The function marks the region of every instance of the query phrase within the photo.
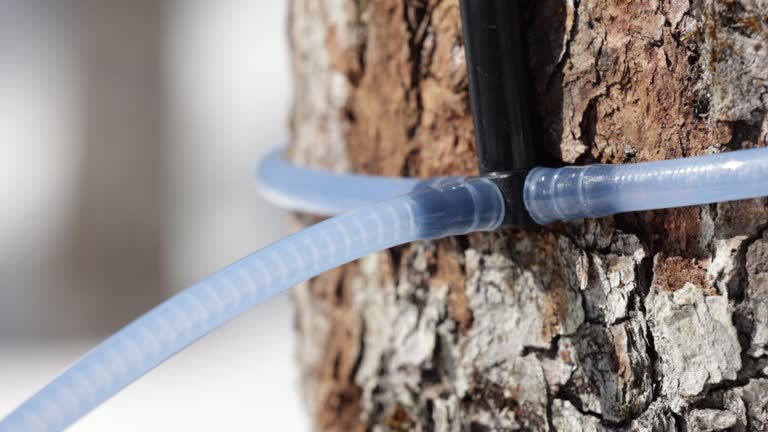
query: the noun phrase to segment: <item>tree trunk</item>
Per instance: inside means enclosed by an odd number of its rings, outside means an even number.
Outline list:
[[[760,200],[627,214],[612,217],[415,243],[379,253],[323,275],[296,290],[300,359],[307,402],[317,430],[586,430],[768,430],[768,205]],[[698,155],[765,145],[768,130],[768,4],[761,0],[539,0],[525,2],[526,39],[541,143],[553,159],[572,164],[637,162]],[[292,0],[291,33],[295,79],[292,156],[297,162],[323,168],[377,174],[419,176],[475,174],[476,164],[458,0]]]

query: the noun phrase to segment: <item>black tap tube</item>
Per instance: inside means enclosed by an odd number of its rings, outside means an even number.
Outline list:
[[[522,32],[519,5],[520,0],[461,0],[461,11],[472,108],[480,175],[499,174],[499,183],[506,196],[508,207],[506,225],[523,225],[531,222],[522,203],[522,187],[525,173],[536,165],[527,100],[529,84],[526,77],[526,61],[522,41]]]

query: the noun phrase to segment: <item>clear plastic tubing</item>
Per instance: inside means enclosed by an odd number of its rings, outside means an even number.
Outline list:
[[[275,204],[285,208],[323,216],[334,215],[358,207],[409,193],[417,187],[421,181],[418,179],[376,176],[337,174],[298,166],[282,158],[283,150],[278,148],[264,158],[258,168],[256,178],[261,194]]]
[[[261,164],[258,178],[263,192],[279,204],[295,209],[327,215],[353,210],[305,229],[252,254],[174,296],[107,339],[0,422],[0,431],[48,431],[61,430],[141,376],[202,336],[273,295],[325,271],[368,254],[410,241],[492,230],[500,226],[505,212],[504,199],[498,187],[485,177],[447,177],[424,180],[333,174],[297,167],[283,160],[277,150]],[[534,220],[542,225],[554,221],[598,217],[623,212],[675,207],[768,196],[768,149],[763,148],[672,160],[622,165],[593,165],[580,167],[534,168],[527,176],[524,189],[524,204]]]
[[[524,193],[525,205],[530,215],[537,223],[544,224],[556,221],[598,217],[625,212],[678,207],[768,196],[768,147],[672,160],[621,165],[608,165],[570,166],[559,168],[534,168],[526,178]]]
[[[559,168],[538,167],[531,170],[526,179],[524,193],[524,205],[535,222],[540,224],[577,219],[600,217],[625,212],[678,207],[768,196],[768,147],[671,160],[620,165],[606,165],[570,166]],[[429,185],[439,185],[453,180],[449,177],[424,180],[326,173],[293,165],[280,157],[280,151],[275,151],[262,163],[258,177],[261,188],[265,195],[278,205],[296,210],[332,214]]]
[[[485,178],[458,179],[435,186],[424,186],[409,195],[362,207],[309,227],[254,253],[181,292],[139,318],[100,344],[0,422],[0,431],[55,431],[63,429],[137,379],[199,338],[271,296],[330,269],[374,252],[412,241],[497,229],[504,216],[504,200],[497,186]]]

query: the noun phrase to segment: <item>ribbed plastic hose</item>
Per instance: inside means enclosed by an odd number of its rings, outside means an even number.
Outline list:
[[[409,195],[360,208],[312,226],[262,249],[203,280],[166,301],[104,341],[0,422],[0,431],[55,431],[63,429],[137,379],[199,338],[273,295],[332,268],[374,252],[411,241],[497,229],[504,216],[504,201],[497,186],[485,178],[467,178],[432,187],[422,187]]]
[[[354,207],[350,212],[313,226],[264,248],[196,284],[155,308],[105,341],[0,422],[0,431],[49,431],[62,429],[174,354],[222,324],[273,295],[327,270],[373,252],[411,241],[495,229],[501,224],[506,208],[499,187],[486,178],[440,178],[423,180],[330,174],[297,167],[286,162],[275,152],[262,164],[259,177],[263,191],[277,202],[295,209],[331,215]],[[768,196],[768,149],[763,148],[674,160],[622,165],[593,165],[581,167],[535,168],[528,174],[524,189],[524,204],[534,220],[539,223],[604,216],[623,212],[675,207]],[[412,191],[410,195],[363,207],[373,201]]]
[[[556,221],[599,217],[625,212],[678,207],[768,196],[768,147],[672,160],[621,165],[609,165],[569,166],[561,168],[535,168],[527,175],[524,193],[525,206],[536,223],[544,224]]]
[[[606,165],[570,166],[559,168],[533,168],[527,176],[524,189],[524,204],[533,220],[541,224],[561,221],[605,216],[625,212],[669,208],[768,196],[768,147],[671,160],[619,165]],[[453,180],[449,177],[425,180],[326,173],[296,166],[280,158],[280,151],[275,151],[262,163],[258,178],[262,191],[275,203],[291,209],[312,212],[319,209],[323,214],[335,214],[347,209],[430,184],[436,185]],[[321,195],[314,190],[323,190]]]

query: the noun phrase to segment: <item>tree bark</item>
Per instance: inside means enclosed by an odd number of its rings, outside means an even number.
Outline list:
[[[318,430],[585,430],[691,431],[768,429],[768,207],[764,199],[650,212],[415,243],[376,254],[321,276],[296,290],[299,355],[307,403]],[[760,0],[542,0],[525,2],[525,21],[535,110],[541,142],[553,160],[571,164],[636,162],[698,155],[766,145],[768,128],[768,4]],[[290,24],[295,81],[292,157],[295,161],[322,168],[375,174],[421,176],[475,174],[476,164],[458,0],[292,0]]]

